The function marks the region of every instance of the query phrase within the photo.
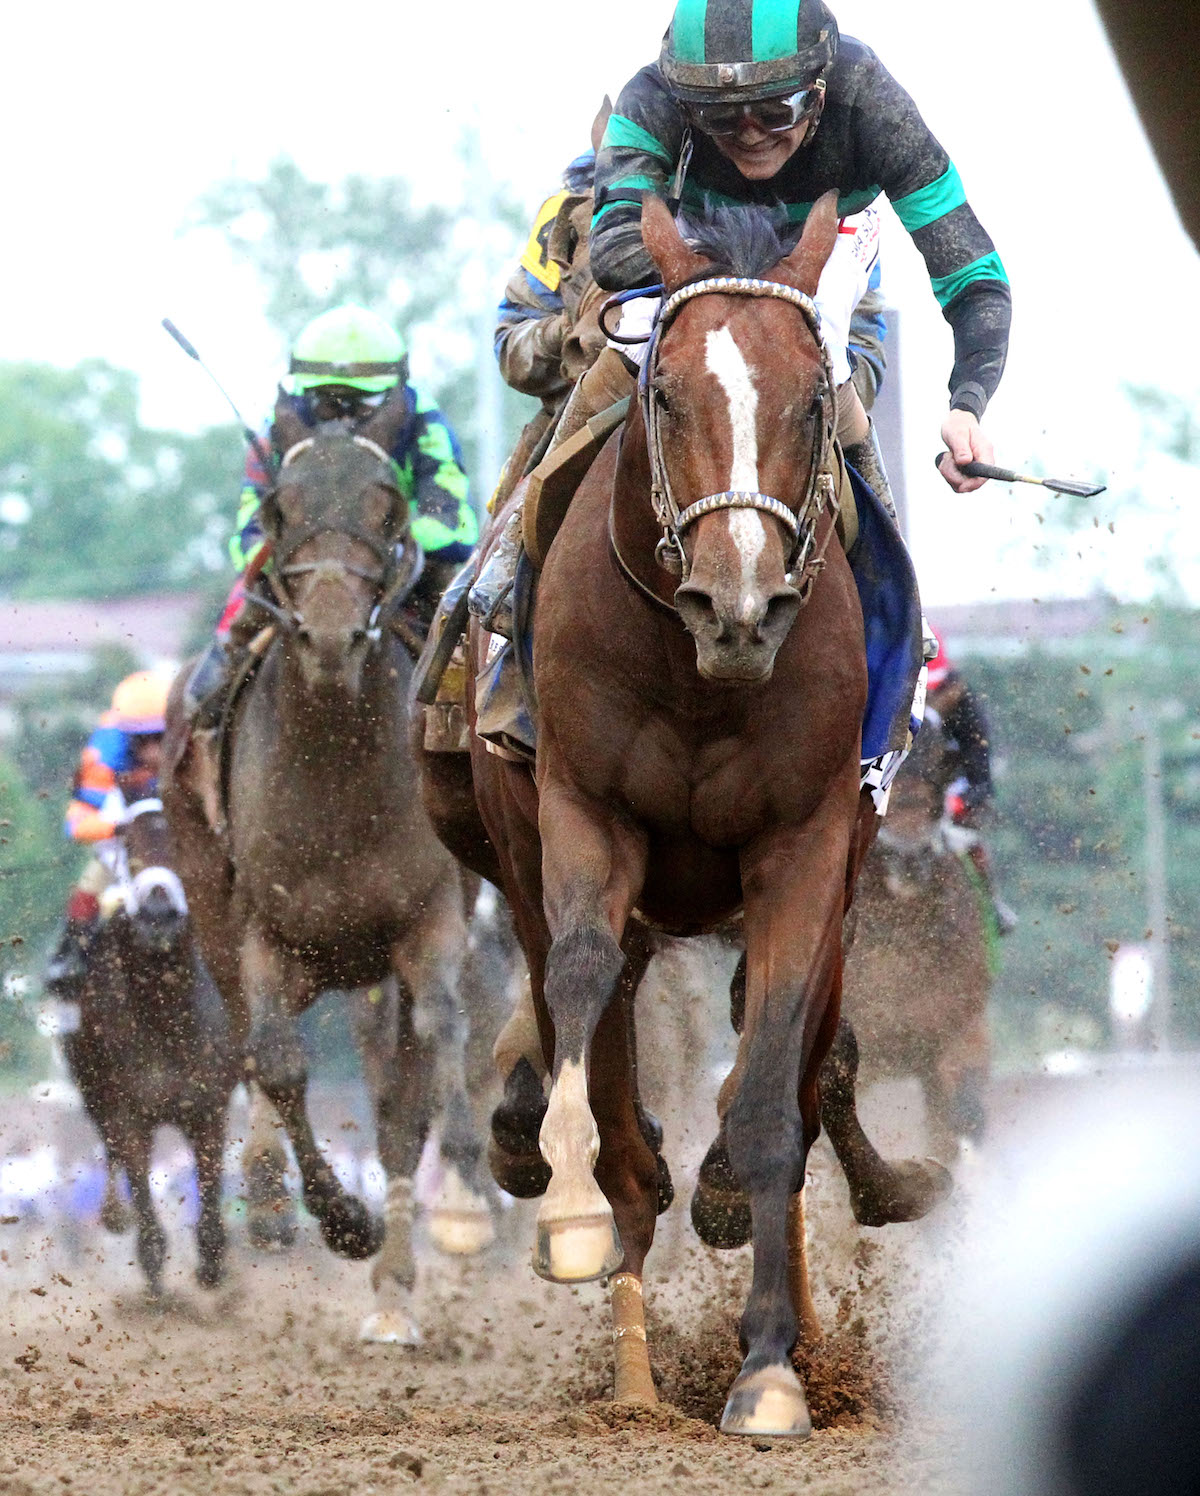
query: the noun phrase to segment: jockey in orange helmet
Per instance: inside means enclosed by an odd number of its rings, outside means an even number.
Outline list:
[[[154,671],[138,671],[125,678],[115,689],[110,709],[103,714],[82,752],[63,826],[67,837],[97,849],[68,897],[65,923],[45,973],[44,988],[50,995],[69,1000],[76,998],[86,969],[86,952],[101,918],[101,896],[112,880],[104,859],[105,844],[112,841],[126,804],[153,796],[156,792],[170,676]]]

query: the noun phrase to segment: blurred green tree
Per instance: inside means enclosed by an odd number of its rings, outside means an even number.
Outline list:
[[[89,360],[69,370],[38,363],[0,363],[0,591],[16,597],[117,597],[151,591],[185,589],[223,563],[221,548],[228,526],[230,475],[241,461],[241,441],[234,427],[218,427],[195,436],[150,430],[140,424],[136,376],[99,360]]]

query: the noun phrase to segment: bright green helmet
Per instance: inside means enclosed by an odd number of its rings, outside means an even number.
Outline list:
[[[386,391],[407,378],[407,349],[403,338],[388,322],[368,310],[352,304],[333,309],[314,318],[295,339],[289,369],[295,394],[322,386],[334,385],[354,388],[370,394]]]
[[[659,66],[674,95],[684,103],[739,102],[811,87],[834,59],[839,35],[836,22],[822,0],[679,0],[664,40]]]

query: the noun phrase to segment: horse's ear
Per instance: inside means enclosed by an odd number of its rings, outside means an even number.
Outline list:
[[[403,381],[395,386],[381,406],[374,412],[366,423],[358,428],[358,432],[390,453],[396,445],[401,431],[410,416],[406,394],[406,386]]]
[[[591,126],[591,143],[593,151],[598,155],[608,121],[613,111],[613,107],[610,97],[606,94]]]
[[[644,246],[659,270],[668,293],[705,269],[709,262],[688,247],[681,236],[671,211],[658,196],[647,193],[643,201],[641,224]]]
[[[279,453],[285,453],[311,433],[297,411],[292,398],[279,386],[277,393],[277,398],[274,410],[272,433],[272,443]]]
[[[796,247],[775,269],[772,277],[795,287],[810,296],[815,295],[821,274],[835,246],[838,230],[838,194],[832,190],[822,195],[810,212],[805,224],[801,239]]]

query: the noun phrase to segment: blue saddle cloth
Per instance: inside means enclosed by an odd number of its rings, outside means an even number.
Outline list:
[[[861,758],[865,761],[904,748],[919,724],[913,720],[912,709],[923,658],[923,637],[920,601],[915,573],[909,553],[896,525],[877,496],[856,470],[847,463],[859,521],[859,536],[848,556],[862,607],[868,674],[868,697],[863,721]]]
[[[858,592],[863,616],[868,674],[868,694],[863,723],[861,757],[864,763],[905,750],[920,724],[913,716],[913,703],[924,655],[921,610],[915,574],[908,550],[887,510],[859,473],[847,464],[858,515],[858,537],[848,557]],[[514,615],[519,653],[509,643],[480,676],[477,700],[481,716],[486,704],[499,708],[501,730],[483,734],[532,758],[536,742],[536,704],[532,698],[532,625],[537,574],[522,552],[514,587]]]

